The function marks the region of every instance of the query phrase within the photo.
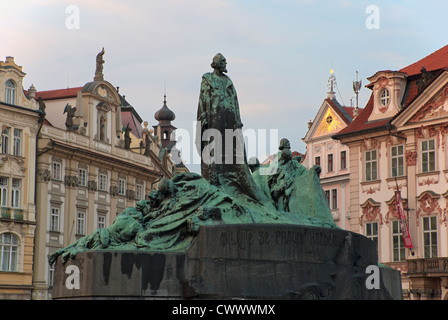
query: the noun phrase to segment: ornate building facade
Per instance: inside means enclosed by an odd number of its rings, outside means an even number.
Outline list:
[[[328,87],[329,91],[317,113],[314,121],[309,121],[307,135],[302,139],[306,144],[306,155],[302,163],[305,167],[310,168],[314,165],[319,165],[321,168],[320,176],[322,187],[327,196],[329,206],[331,210],[335,223],[340,227],[345,229],[347,227],[350,215],[349,204],[349,197],[350,191],[348,158],[349,160],[349,147],[336,140],[332,140],[332,135],[347,127],[353,120],[356,114],[354,107],[341,106],[335,96],[335,91],[336,80],[332,71],[328,83]]]
[[[36,196],[37,224],[33,281],[33,299],[50,299],[54,270],[48,265],[47,256],[99,228],[103,228],[112,224],[118,214],[127,207],[133,206],[155,188],[161,179],[172,177],[177,170],[169,155],[162,146],[160,137],[155,136],[153,130],[149,130],[135,110],[110,82],[104,81],[102,61],[97,67],[94,79],[81,87],[58,90],[36,92],[36,98],[41,99],[46,116],[38,137]]]
[[[398,71],[379,71],[368,79],[370,83],[366,86],[373,91],[364,109],[353,122],[332,137],[349,148],[348,166],[350,173],[350,219],[346,229],[364,234],[377,243],[379,257],[379,261],[402,271],[404,299],[448,299],[448,223],[447,219],[448,201],[448,68],[448,45],[428,56]],[[400,191],[402,202],[408,226],[402,224],[398,213],[395,191]],[[402,226],[408,228],[413,248],[404,242]]]
[[[1,130],[0,155],[0,299],[30,299],[32,292],[33,255],[36,224],[35,187],[35,169],[36,135],[40,127],[40,114],[37,102],[34,99],[35,90],[33,86],[29,89],[27,95],[23,87],[23,79],[26,74],[22,71],[22,67],[16,64],[13,57],[6,57],[6,61],[0,61],[0,124]]]

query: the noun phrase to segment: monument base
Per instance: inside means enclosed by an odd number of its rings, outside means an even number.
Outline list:
[[[361,235],[344,230],[296,225],[249,224],[241,225],[202,226],[191,248],[186,253],[150,253],[142,251],[90,251],[79,253],[63,265],[59,257],[56,263],[53,293],[53,299],[270,299],[401,299],[401,279],[399,271],[378,265],[376,247],[373,241]]]

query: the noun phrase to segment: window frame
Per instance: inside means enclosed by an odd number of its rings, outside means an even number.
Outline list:
[[[0,272],[18,272],[19,264],[20,242],[20,238],[13,233],[8,232],[0,233]],[[5,238],[6,235],[10,235],[11,239],[8,244]],[[7,255],[7,261],[4,260]],[[5,263],[7,265],[5,268]]]
[[[144,184],[140,183],[136,183],[135,186],[135,196],[137,200],[141,200],[144,199]]]
[[[108,180],[107,182],[108,175],[104,173],[99,173],[98,178],[98,190],[101,191],[106,191],[107,193],[107,188]]]
[[[365,171],[364,175],[365,181],[373,181],[378,180],[378,162],[377,151],[378,150],[374,149],[373,150],[369,150],[365,151],[364,156],[364,167]],[[372,153],[376,154],[375,155],[375,159],[372,159]],[[373,177],[373,173],[375,173],[375,177]],[[370,176],[369,180],[368,178],[368,173]],[[368,170],[368,165],[370,165],[370,167]],[[369,154],[369,160],[367,156]],[[375,169],[373,172],[373,168]],[[374,163],[374,168],[373,166]]]
[[[437,216],[432,215],[428,216],[422,218],[422,222],[423,244],[423,250],[424,258],[438,258],[438,235]],[[425,221],[429,221],[427,225],[429,228],[428,230],[425,225]],[[429,245],[427,242],[427,236],[425,235],[429,235]],[[435,229],[431,228],[435,226]],[[435,245],[433,242],[435,239]]]
[[[390,93],[388,89],[386,88],[385,88],[381,90],[379,94],[379,101],[381,106],[387,107],[389,105],[390,101]],[[386,94],[387,92],[387,96]]]
[[[1,176],[0,179],[0,206],[3,207],[7,207],[8,205],[9,186],[9,178],[7,177]],[[3,181],[5,181],[4,185],[3,182]]]
[[[10,141],[11,127],[5,126],[3,126],[1,132],[1,146],[0,153],[5,154],[9,154],[10,145]]]
[[[332,152],[331,154],[327,154],[327,172],[331,173],[332,172],[334,171],[334,158]]]
[[[379,232],[378,223],[377,221],[373,221],[371,222],[366,222],[365,225],[365,233],[366,237],[370,239],[375,242],[377,248],[378,250],[379,240]],[[373,232],[376,231],[376,234]],[[376,226],[375,227],[375,228],[372,227]]]
[[[8,79],[5,83],[5,101],[7,104],[16,105],[16,99],[17,87],[16,83],[12,79]]]
[[[119,178],[118,181],[118,195],[125,196],[126,194],[126,180],[121,178]]]
[[[76,219],[76,231],[75,229],[76,235],[80,235],[82,236],[86,234],[86,227],[87,215],[85,210],[77,210]]]
[[[58,181],[62,181],[62,162],[54,160],[52,161],[51,170],[52,179]]]
[[[427,139],[425,140],[421,140],[420,145],[421,162],[421,166],[420,168],[422,173],[432,172],[436,171],[436,143],[435,139]],[[430,164],[431,166],[431,161],[428,157],[432,154],[433,156],[433,167],[431,171]],[[433,149],[429,149],[429,145],[431,141],[433,145]],[[427,143],[427,150],[424,150],[424,143]],[[427,160],[425,161],[424,159],[424,155],[427,154]],[[426,162],[427,167],[425,171],[424,166]]]
[[[22,180],[17,178],[12,178],[11,193],[11,207],[16,209],[20,209],[21,193]],[[18,185],[14,185],[16,184],[13,182],[18,182]]]
[[[340,169],[343,170],[347,169],[347,152],[348,151],[344,150],[340,152]]]
[[[406,259],[406,250],[405,246],[402,232],[401,227],[401,221],[399,220],[392,220],[391,224],[392,242],[392,261],[394,262],[398,262],[405,261]]]
[[[78,186],[83,186],[83,187],[87,186],[87,175],[88,173],[86,169],[82,168],[78,168]]]
[[[390,151],[390,159],[391,159],[390,163],[391,167],[391,177],[400,177],[404,176],[405,162],[404,154],[405,154],[404,150],[404,146],[405,145],[401,144],[399,145],[391,146]],[[401,168],[401,173],[397,172],[394,176],[394,159],[396,163],[396,167],[399,169],[397,171]],[[397,148],[401,147],[401,153],[400,155]],[[396,153],[394,156],[394,151],[396,148]],[[401,159],[401,166],[400,168],[400,161]]]
[[[15,156],[22,156],[22,138],[23,130],[15,128],[13,130],[13,153],[11,153]],[[19,133],[17,136],[16,133]]]
[[[50,210],[50,226],[49,231],[54,232],[60,232],[61,214],[61,209],[58,207],[51,207]]]

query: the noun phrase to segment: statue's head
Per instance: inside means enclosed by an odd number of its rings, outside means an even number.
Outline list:
[[[226,66],[227,64],[225,57],[220,53],[219,53],[215,55],[212,61],[211,66],[214,69],[216,69],[221,72],[227,72]]]
[[[288,139],[286,138],[282,138],[280,141],[279,150],[282,150],[286,148],[286,149],[290,149],[290,143]]]

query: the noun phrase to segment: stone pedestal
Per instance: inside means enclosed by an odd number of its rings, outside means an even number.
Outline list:
[[[202,227],[191,248],[185,253],[159,253],[111,251],[94,251],[79,253],[74,260],[70,259],[62,266],[60,257],[56,263],[53,293],[53,299],[271,299],[401,299],[401,281],[399,271],[378,266],[375,244],[364,236],[343,230],[293,225],[259,224],[223,225]]]

